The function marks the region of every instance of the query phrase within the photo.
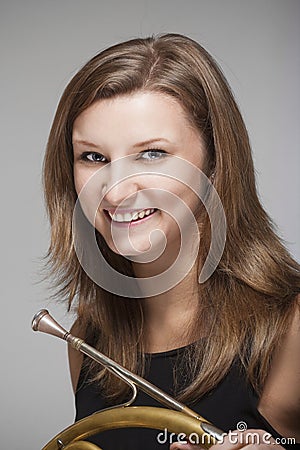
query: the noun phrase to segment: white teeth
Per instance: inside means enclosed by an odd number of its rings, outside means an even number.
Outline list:
[[[130,222],[139,218],[141,219],[153,213],[156,210],[153,208],[149,209],[146,209],[138,212],[121,214],[122,213],[115,213],[113,214],[109,211],[108,210],[109,215],[113,221],[118,222]]]
[[[136,220],[138,217],[138,212],[135,212],[132,216],[131,220]]]

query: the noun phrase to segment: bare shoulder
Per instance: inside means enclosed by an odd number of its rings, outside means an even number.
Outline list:
[[[78,381],[83,360],[83,354],[73,348],[68,344],[68,353],[70,373],[72,385],[74,393],[76,392]],[[78,320],[76,320],[73,325],[70,331],[73,335],[80,338],[85,339],[85,332],[81,326]]]
[[[276,352],[269,376],[266,383],[259,405],[259,411],[271,424],[278,432],[287,437],[295,437],[298,442],[300,442],[300,433],[299,429],[300,417],[300,294],[297,298],[298,302],[293,313],[290,326],[282,343]]]

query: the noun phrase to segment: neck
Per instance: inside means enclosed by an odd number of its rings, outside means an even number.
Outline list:
[[[143,305],[145,321],[144,326],[144,341],[145,351],[151,353],[165,351],[184,346],[189,344],[198,338],[191,335],[190,331],[198,314],[199,302],[197,275],[197,268],[195,264],[188,274],[175,286],[165,292],[149,297],[143,299]]]

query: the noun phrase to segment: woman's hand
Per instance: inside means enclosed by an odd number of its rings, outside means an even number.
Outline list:
[[[276,450],[284,450],[284,447],[278,444],[272,436],[267,432],[263,430],[254,429],[250,429],[243,432],[237,431],[237,430],[229,432],[228,434],[224,434],[224,437],[223,441],[210,447],[211,450],[237,450],[244,447],[247,447],[247,450],[255,449],[256,450],[269,450],[271,445],[277,444],[276,446]],[[175,442],[170,445],[170,450],[205,450],[205,447],[200,444],[195,445],[195,444],[179,442]]]

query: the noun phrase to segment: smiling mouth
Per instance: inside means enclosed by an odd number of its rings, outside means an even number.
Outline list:
[[[106,215],[112,222],[117,223],[123,224],[126,223],[133,223],[143,221],[147,218],[154,214],[157,210],[156,208],[148,208],[138,211],[128,212],[124,213],[116,212],[113,213],[107,210],[104,210],[104,211]]]

